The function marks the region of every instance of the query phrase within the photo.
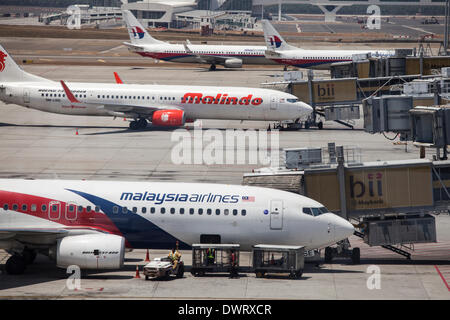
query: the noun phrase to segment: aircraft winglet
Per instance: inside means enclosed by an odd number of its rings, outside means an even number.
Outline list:
[[[77,99],[76,98],[67,86],[63,80],[60,80],[61,84],[67,96],[67,97],[71,103],[79,103],[81,102]]]
[[[117,72],[114,72],[115,79],[117,84],[123,84],[123,82],[119,76]]]

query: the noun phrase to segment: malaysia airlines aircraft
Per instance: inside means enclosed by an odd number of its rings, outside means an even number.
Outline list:
[[[198,45],[188,42],[185,44],[172,44],[154,39],[138,21],[130,11],[126,10],[122,10],[122,15],[127,27],[129,34],[131,43],[123,42],[128,46],[129,50],[142,56],[167,61],[185,63],[195,63],[210,64],[210,71],[216,70],[216,65],[221,65],[227,68],[241,68],[243,64],[256,64],[260,65],[271,64],[277,64],[265,57],[266,46],[232,45]]]
[[[6,262],[6,271],[11,274],[19,274],[24,272],[27,264],[32,263],[38,252],[55,259],[58,267],[65,268],[70,265],[77,265],[83,269],[116,269],[123,265],[125,248],[171,249],[178,241],[180,249],[190,249],[192,244],[214,239],[216,243],[239,243],[243,250],[250,250],[254,244],[302,245],[308,250],[320,248],[333,244],[352,235],[354,228],[348,221],[330,212],[321,203],[294,193],[266,188],[234,185],[191,183],[37,180],[0,179],[0,247],[12,255]]]
[[[350,61],[352,61],[355,55],[368,54],[374,57],[387,56],[391,56],[395,54],[395,50],[312,50],[302,49],[288,44],[269,22],[266,20],[262,20],[264,35],[268,50],[265,53],[266,58],[273,60],[273,61],[286,66],[290,65],[302,68],[321,69],[328,69],[332,63]]]
[[[116,84],[106,83],[74,83],[56,82],[27,73],[18,66],[0,44],[0,99],[6,103],[11,103],[48,112],[72,115],[103,116],[123,117],[135,119],[129,123],[132,130],[146,127],[149,119],[153,126],[182,126],[187,122],[191,122],[197,119],[254,120],[280,121],[287,120],[297,120],[308,117],[313,110],[310,106],[300,101],[294,95],[274,90],[254,88],[232,87],[157,85],[124,84],[115,72]]]

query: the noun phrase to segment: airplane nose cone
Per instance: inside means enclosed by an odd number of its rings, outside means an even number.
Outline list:
[[[300,102],[300,111],[301,111],[303,116],[308,116],[313,112],[313,108],[309,105],[303,102]]]
[[[338,241],[345,239],[351,236],[354,232],[354,228],[352,224],[348,221],[344,219],[339,217],[339,220],[335,222],[335,240]]]

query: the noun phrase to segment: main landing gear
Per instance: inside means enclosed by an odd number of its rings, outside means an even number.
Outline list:
[[[209,67],[209,71],[215,71],[216,69],[216,65],[215,64],[211,64],[210,69]]]
[[[136,130],[143,129],[147,127],[148,123],[146,119],[140,118],[142,119],[131,121],[128,127],[132,130]]]
[[[5,265],[5,269],[8,274],[13,275],[17,275],[22,274],[24,273],[27,266],[28,265],[33,263],[36,257],[37,253],[36,251],[28,249],[24,249],[22,253],[14,253],[7,261]]]

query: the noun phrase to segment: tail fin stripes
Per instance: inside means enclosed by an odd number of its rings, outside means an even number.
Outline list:
[[[46,82],[50,81],[50,80],[33,75],[26,72],[16,64],[9,53],[0,45],[0,83],[13,82],[41,82],[46,81]]]
[[[164,42],[153,38],[139,22],[132,13],[128,10],[122,10],[122,16],[126,24],[127,28],[130,38],[131,43],[136,45],[147,44],[155,44],[159,43],[162,44],[166,42]]]
[[[283,38],[270,23],[270,22],[266,20],[262,20],[262,24],[263,28],[265,41],[269,50],[277,51],[290,50],[298,50],[299,48],[289,45]]]

